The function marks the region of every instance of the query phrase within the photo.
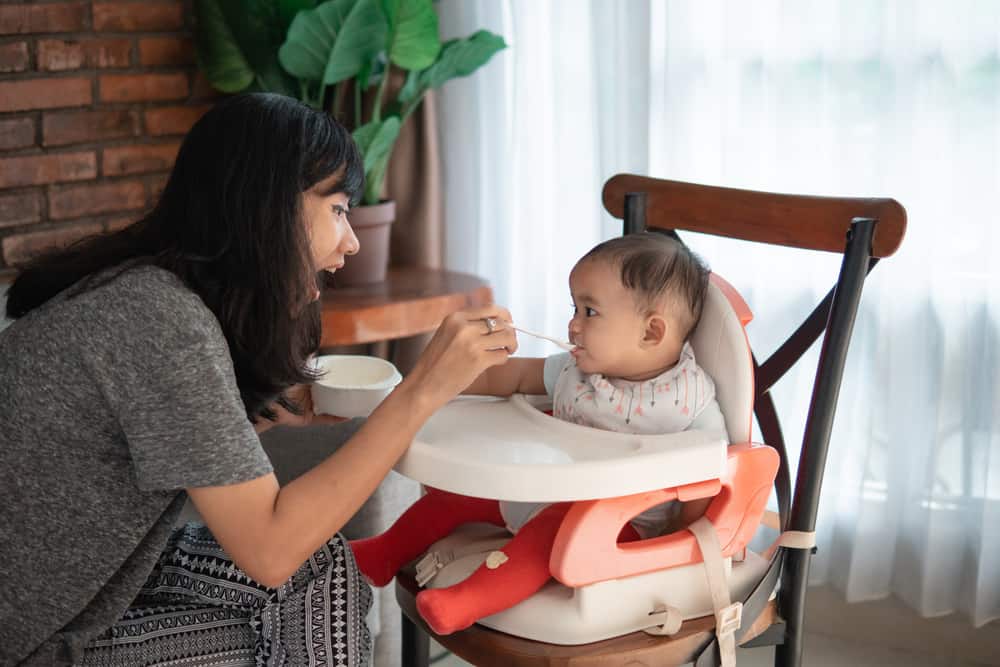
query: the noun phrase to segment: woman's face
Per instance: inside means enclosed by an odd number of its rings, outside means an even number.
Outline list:
[[[342,175],[338,172],[319,182],[303,194],[303,214],[310,241],[313,262],[317,272],[325,270],[331,273],[343,266],[346,256],[356,254],[359,249],[359,243],[348,221],[349,199],[344,192],[332,192],[339,182]]]

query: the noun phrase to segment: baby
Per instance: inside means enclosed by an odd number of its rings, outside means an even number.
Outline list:
[[[508,396],[514,393],[551,395],[555,417],[594,428],[640,434],[665,434],[693,428],[726,433],[712,380],[696,363],[688,338],[699,320],[708,284],[709,271],[693,252],[669,236],[646,232],[616,238],[598,245],[576,263],[569,280],[574,309],[568,333],[575,350],[545,358],[515,358],[482,374],[464,393]],[[550,578],[549,557],[556,533],[571,503],[552,504],[516,503],[467,497],[431,489],[380,536],[351,542],[360,569],[375,586],[387,585],[401,567],[465,522],[487,522],[508,528],[515,535],[502,550],[507,560],[497,567],[480,566],[468,579],[447,588],[420,591],[416,599],[419,612],[435,632],[442,635],[464,629],[477,620],[510,607],[536,593]],[[622,530],[618,542],[654,537],[688,524],[704,512],[708,499],[685,504],[665,503],[634,517]]]

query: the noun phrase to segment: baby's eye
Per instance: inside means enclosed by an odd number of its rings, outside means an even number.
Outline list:
[[[592,317],[596,315],[597,315],[597,313],[593,308],[587,307],[585,309],[585,316],[588,317]]]

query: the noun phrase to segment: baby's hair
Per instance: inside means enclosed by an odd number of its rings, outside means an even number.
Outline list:
[[[700,257],[683,244],[665,234],[647,231],[625,235],[604,242],[591,249],[577,264],[595,260],[607,261],[619,268],[622,284],[634,294],[637,308],[643,315],[663,305],[674,318],[686,341],[700,319],[707,290],[710,270]]]

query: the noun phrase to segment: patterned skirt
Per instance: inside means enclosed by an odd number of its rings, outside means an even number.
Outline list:
[[[85,649],[83,667],[144,667],[148,666],[221,667],[273,666],[304,667],[367,667],[371,660],[372,640],[364,619],[372,603],[372,591],[360,575],[347,542],[338,534],[309,558],[287,582],[274,590],[261,586],[236,567],[203,524],[190,523],[176,530],[133,605],[115,625],[103,633]]]

